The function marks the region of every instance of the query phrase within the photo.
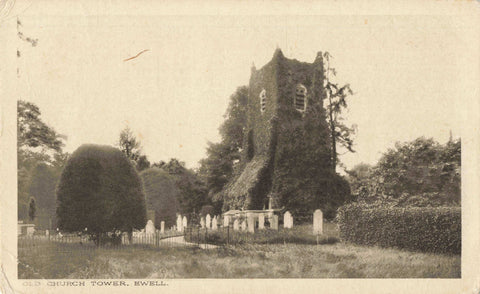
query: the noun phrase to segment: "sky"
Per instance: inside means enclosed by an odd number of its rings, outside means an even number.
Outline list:
[[[17,85],[21,98],[39,105],[44,120],[59,133],[67,136],[65,151],[72,152],[82,144],[88,143],[113,145],[117,143],[120,131],[128,126],[140,140],[145,153],[151,162],[178,158],[192,168],[198,167],[198,161],[206,156],[207,142],[219,142],[218,128],[223,121],[230,97],[237,87],[248,84],[252,63],[259,69],[271,59],[276,48],[280,47],[286,57],[312,63],[318,51],[328,51],[333,57],[332,64],[338,72],[337,82],[350,84],[354,94],[348,98],[348,109],[344,114],[348,125],[356,124],[355,153],[342,155],[340,159],[349,169],[361,162],[374,164],[387,149],[393,147],[396,141],[405,142],[421,136],[432,137],[444,144],[452,132],[454,138],[461,137],[466,118],[466,99],[474,98],[475,80],[463,78],[478,72],[478,61],[471,58],[478,55],[478,44],[470,42],[476,30],[467,19],[450,16],[413,15],[409,16],[295,15],[206,16],[126,15],[118,16],[74,14],[68,16],[52,13],[47,17],[47,8],[34,2],[20,16],[22,34],[38,39],[38,45],[33,47],[17,38],[12,39],[23,55],[17,60],[20,73]],[[138,57],[125,61],[143,51]]]

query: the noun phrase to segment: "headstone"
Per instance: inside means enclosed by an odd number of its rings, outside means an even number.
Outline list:
[[[211,228],[211,218],[210,214],[207,214],[206,219],[206,228],[209,229]]]
[[[200,221],[201,228],[205,228],[205,218],[202,217]]]
[[[259,229],[264,229],[265,217],[263,214],[260,214],[259,217]]]
[[[273,215],[272,219],[271,217],[271,221],[270,225],[272,229],[277,230],[278,230],[278,215]]]
[[[26,232],[27,236],[32,236],[34,235],[34,231],[35,231],[34,225],[30,225],[28,226],[27,227]]]
[[[247,226],[248,232],[253,232],[251,233],[255,232],[255,219],[253,215],[248,215],[247,218]]]
[[[177,217],[176,226],[177,224],[177,231],[179,232],[183,231],[182,222],[182,216],[179,214]]]
[[[49,234],[49,230],[46,230],[45,233],[45,234],[48,238]]]
[[[293,218],[290,212],[288,210],[286,213],[285,211],[284,218],[284,228],[292,228],[293,226]]]
[[[235,230],[239,230],[239,220],[237,219],[235,219],[233,223],[233,229]]]
[[[217,217],[215,216],[212,221],[212,230],[217,230],[218,226],[217,228]]]
[[[228,216],[224,216],[223,222],[223,226],[226,227],[228,227],[230,222],[230,217]]]
[[[247,223],[246,220],[243,220],[241,224],[242,231],[246,231],[247,227]]]
[[[155,233],[155,228],[153,223],[152,220],[148,220],[148,221],[145,228],[145,232],[147,235],[151,235]]]
[[[163,235],[165,227],[165,222],[163,221],[161,221],[161,230],[160,231]]]
[[[321,210],[320,209],[316,209],[313,215],[313,233],[316,234],[322,234],[323,232],[323,214]]]
[[[184,231],[187,227],[188,223],[186,216],[184,216],[183,215],[182,224]]]

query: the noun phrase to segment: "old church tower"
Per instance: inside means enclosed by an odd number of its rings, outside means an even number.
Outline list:
[[[281,50],[277,48],[271,61],[257,71],[253,66],[249,86],[247,112],[247,126],[244,133],[242,157],[233,179],[224,189],[224,210],[233,209],[260,209],[268,207],[269,201],[275,209],[285,207],[295,210],[309,210],[308,206],[323,207],[328,196],[326,192],[332,184],[332,176],[329,133],[323,101],[326,96],[324,85],[324,65],[321,51],[312,64],[289,59],[284,56]]]

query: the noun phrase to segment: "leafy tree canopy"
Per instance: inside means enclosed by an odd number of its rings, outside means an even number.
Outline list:
[[[361,174],[362,168],[357,168],[349,172],[349,179],[353,189],[359,201],[370,203],[378,201],[396,206],[453,206],[460,205],[461,195],[461,177],[460,173],[461,165],[461,139],[450,141],[443,145],[430,138],[420,137],[410,142],[396,143],[395,147],[388,150],[374,167],[368,168],[365,173]]]
[[[161,221],[165,221],[165,225],[168,227],[173,226],[176,222],[176,215],[178,208],[178,199],[180,191],[175,184],[174,178],[165,171],[159,168],[154,167],[142,171],[140,175],[142,179],[145,193],[147,210],[155,210],[155,227],[160,228]]]

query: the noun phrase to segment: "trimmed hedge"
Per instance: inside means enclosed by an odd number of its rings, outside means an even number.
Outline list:
[[[382,208],[365,208],[358,204],[350,204],[340,208],[338,212],[338,217],[341,240],[362,245],[375,245],[383,247],[393,247],[416,251],[439,253],[446,253],[461,254],[461,211],[460,207],[440,207]]]

